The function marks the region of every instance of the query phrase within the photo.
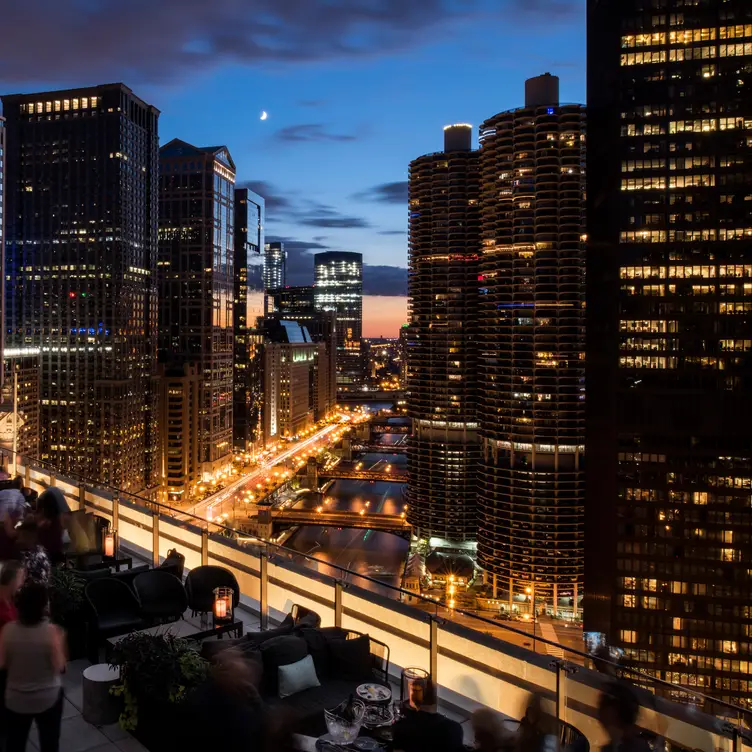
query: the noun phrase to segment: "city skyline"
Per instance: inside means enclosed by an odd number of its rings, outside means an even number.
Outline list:
[[[477,145],[477,127],[485,115],[515,106],[519,97],[512,82],[549,70],[562,78],[562,101],[584,100],[584,0],[528,4],[476,2],[465,4],[461,12],[443,0],[434,0],[419,12],[382,0],[370,19],[345,9],[339,22],[326,31],[309,21],[317,16],[314,8],[304,11],[307,21],[287,12],[287,3],[277,3],[274,9],[287,24],[308,23],[308,37],[299,57],[261,51],[232,55],[210,40],[202,43],[203,25],[161,4],[147,39],[138,31],[144,54],[135,56],[116,39],[111,46],[73,43],[76,33],[106,35],[107,14],[82,9],[76,14],[78,30],[60,36],[61,49],[53,66],[9,48],[3,49],[0,92],[28,92],[121,80],[160,109],[160,143],[179,137],[191,143],[226,143],[237,163],[238,187],[249,186],[267,199],[267,240],[284,240],[289,254],[288,284],[310,284],[313,277],[313,253],[332,249],[364,253],[364,336],[396,336],[406,316],[407,258],[406,165],[416,155],[440,149],[441,127],[454,121],[474,124],[473,142]],[[217,4],[212,28],[244,27],[225,3]],[[3,19],[9,35],[28,27],[21,11]],[[55,8],[35,13],[35,26],[57,17],[56,28],[66,25]],[[394,86],[395,77],[409,65],[415,86]],[[175,15],[181,15],[180,28],[170,28],[169,40],[153,31],[175,22]],[[196,61],[174,52],[175,45],[195,53]],[[475,77],[490,79],[487,86],[466,86]],[[367,48],[352,52],[340,40]],[[352,34],[359,23],[363,38]],[[205,50],[214,50],[210,65]]]

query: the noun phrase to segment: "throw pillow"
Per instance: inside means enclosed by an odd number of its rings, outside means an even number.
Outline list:
[[[332,675],[338,678],[353,680],[366,680],[372,677],[372,662],[370,650],[370,639],[366,634],[354,639],[346,640],[333,640],[329,642],[330,660],[330,668]]]
[[[302,628],[296,631],[307,643],[309,655],[313,658],[315,668],[318,677],[326,679],[330,676],[330,661],[328,643],[328,639],[321,629]]]
[[[278,692],[278,670],[280,666],[296,663],[308,655],[307,643],[301,637],[293,635],[284,635],[267,640],[259,646],[262,656],[264,671],[264,683],[266,691],[275,696]]]
[[[308,655],[302,659],[292,664],[279,666],[278,671],[278,692],[280,699],[293,695],[310,688],[321,686],[316,673],[312,656]]]

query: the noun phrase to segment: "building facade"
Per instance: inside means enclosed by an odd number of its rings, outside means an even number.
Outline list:
[[[134,492],[157,486],[157,299],[156,290],[157,234],[158,112],[121,83],[79,89],[2,97],[7,132],[5,153],[6,285],[6,327],[8,347],[41,349],[40,458],[66,473],[77,474]]]
[[[5,184],[4,178],[5,174],[4,164],[5,160],[5,119],[0,115],[0,272],[3,282],[0,286],[0,356],[4,348],[5,334],[5,268],[4,259],[5,255],[4,224]],[[0,373],[0,385],[3,383],[4,373]]]
[[[315,310],[334,312],[336,320],[337,362],[337,389],[345,391],[350,391],[358,388],[362,383],[364,371],[361,343],[362,337],[362,273],[363,269],[362,254],[350,252],[324,252],[314,256],[315,276]]]
[[[408,518],[418,536],[460,542],[473,541],[476,533],[476,474],[480,454],[477,433],[478,288],[480,233],[480,173],[478,152],[472,150],[472,126],[455,124],[444,129],[444,151],[420,157],[409,164],[409,264],[408,287],[410,324],[407,330],[407,363],[408,415],[413,419],[408,451]]]
[[[200,416],[202,381],[196,364],[185,364],[181,367],[163,367],[160,380],[161,392],[160,406],[161,414],[161,474],[162,480],[161,497],[167,504],[189,500],[196,492],[202,481],[202,464],[200,460]]]
[[[264,260],[263,275],[264,289],[266,296],[264,314],[272,312],[273,301],[269,297],[269,291],[276,289],[283,288],[286,284],[286,265],[287,255],[283,242],[273,241],[264,244]]]
[[[226,146],[196,147],[175,138],[160,149],[159,306],[159,359],[168,371],[194,365],[201,381],[198,433],[200,473],[202,480],[212,480],[227,470],[233,458],[233,351],[234,247],[234,195],[235,167]]]
[[[40,426],[39,418],[40,406],[40,380],[41,350],[37,348],[28,348],[22,349],[6,348],[3,359],[3,365],[5,377],[0,397],[0,446],[28,458],[38,458],[40,450],[39,444]]]
[[[588,41],[589,72],[588,301],[587,526],[585,628],[624,650],[627,661],[660,678],[748,706],[752,697],[747,659],[752,647],[752,567],[752,421],[752,178],[752,6],[745,0],[712,0],[672,3],[661,0],[624,0],[617,4],[590,2]]]
[[[258,285],[256,271],[263,259],[264,237],[264,199],[248,189],[235,189],[234,224],[234,304],[233,313],[234,347],[233,428],[233,442],[235,450],[250,451],[260,442],[262,433],[261,418],[263,370],[258,351],[257,319],[263,315],[263,302],[260,310],[257,303],[259,292],[263,297],[263,289]]]
[[[527,609],[539,601],[570,614],[582,591],[583,561],[584,449],[585,107],[578,104],[559,104],[559,78],[547,74],[526,81],[526,106],[489,117],[481,126],[482,261],[480,267],[480,375],[482,386],[479,413],[482,456],[478,484],[478,562],[512,607]]]
[[[328,382],[330,378],[328,361],[325,344],[313,342],[307,330],[296,322],[277,319],[266,319],[266,339],[263,350],[264,368],[264,437],[266,443],[282,438],[291,438],[308,428],[328,413],[332,406],[329,401]]]

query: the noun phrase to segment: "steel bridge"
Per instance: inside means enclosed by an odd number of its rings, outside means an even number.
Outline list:
[[[325,509],[320,512],[316,510],[305,510],[295,509],[289,510],[271,509],[272,524],[308,525],[333,527],[369,529],[410,535],[411,525],[401,515],[377,514],[361,514],[349,512],[330,511]]]
[[[329,470],[320,469],[318,473],[320,478],[335,479],[357,479],[379,481],[405,482],[408,479],[406,473],[394,470],[390,472],[383,471],[363,470],[343,470],[336,466]]]

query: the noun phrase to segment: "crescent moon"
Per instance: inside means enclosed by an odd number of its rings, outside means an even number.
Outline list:
[[[260,120],[264,121],[265,120],[268,118],[268,114],[266,111],[262,111],[261,115],[260,116]]]

